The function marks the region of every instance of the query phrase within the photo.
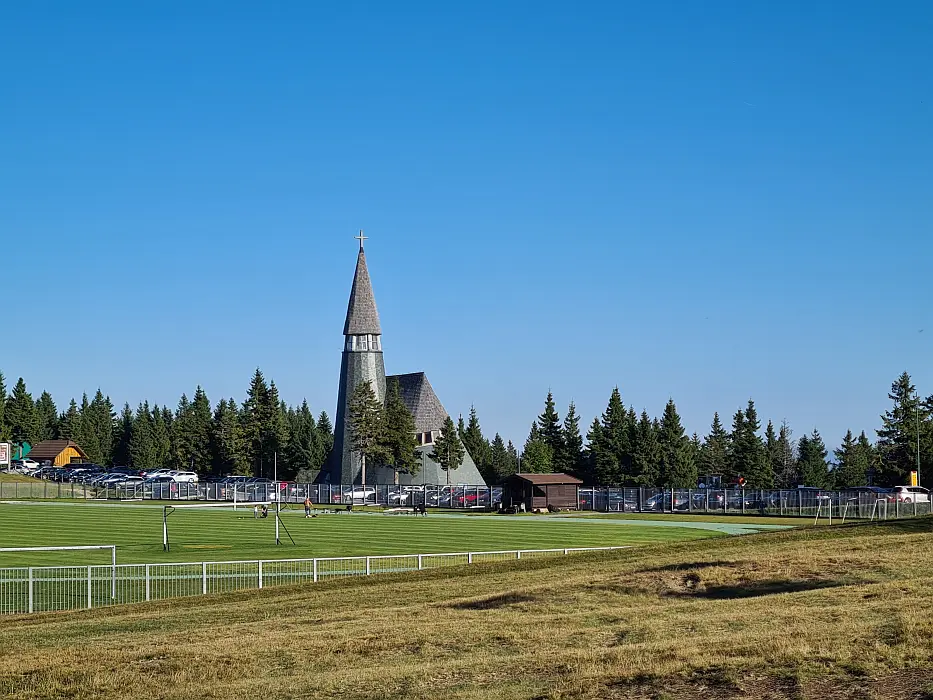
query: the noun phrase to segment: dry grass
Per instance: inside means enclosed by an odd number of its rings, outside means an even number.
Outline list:
[[[933,698],[933,519],[825,528],[636,548],[623,552],[340,582],[96,611],[4,619],[0,630],[0,687],[14,698],[285,698],[289,697],[534,698],[915,698]]]

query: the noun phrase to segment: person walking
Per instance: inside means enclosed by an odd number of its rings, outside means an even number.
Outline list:
[[[311,503],[310,498],[306,496],[304,502],[305,518],[311,518]]]

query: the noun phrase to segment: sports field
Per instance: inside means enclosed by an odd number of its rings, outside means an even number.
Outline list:
[[[738,524],[703,523],[694,519],[688,522],[613,520],[579,518],[443,515],[324,514],[306,520],[301,509],[283,510],[281,537],[285,545],[274,545],[274,514],[262,521],[254,518],[252,509],[178,508],[168,517],[171,552],[162,550],[162,507],[157,505],[57,504],[28,504],[0,502],[0,543],[5,547],[117,544],[120,563],[207,561],[253,559],[331,557],[339,556],[636,545],[699,539],[748,532]],[[106,563],[107,553],[58,552],[46,554],[0,553],[0,566]],[[296,544],[290,543],[284,529],[288,530]]]
[[[331,581],[96,610],[7,618],[0,625],[0,688],[11,698],[76,698],[153,700],[203,698],[394,698],[466,700],[648,698],[656,700],[896,700],[933,698],[933,518],[802,529],[756,535],[658,544],[632,549]]]

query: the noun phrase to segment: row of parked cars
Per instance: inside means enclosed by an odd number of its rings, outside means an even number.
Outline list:
[[[753,489],[703,490],[688,491],[682,490],[664,490],[652,495],[640,502],[637,489],[603,489],[581,488],[579,494],[581,509],[632,512],[640,510],[656,511],[719,510],[762,510],[796,506],[801,501],[808,506],[837,500],[836,492],[843,494],[839,498],[854,502],[882,500],[891,503],[930,503],[930,490],[917,486],[897,486],[888,488],[871,486],[849,488],[838,492],[806,487],[781,491],[761,491]]]
[[[30,474],[35,477],[62,483],[79,483],[87,486],[100,487],[129,487],[137,485],[175,483],[198,483],[198,475],[192,471],[161,469],[146,472],[127,467],[117,467],[107,468],[91,463],[83,463],[62,467],[46,466],[37,468]]]

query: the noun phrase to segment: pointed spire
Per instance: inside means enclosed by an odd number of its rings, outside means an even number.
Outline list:
[[[380,323],[362,244],[362,231],[360,237],[360,248],[353,282],[351,290],[344,330],[344,335],[359,335],[368,334],[381,335]]]

